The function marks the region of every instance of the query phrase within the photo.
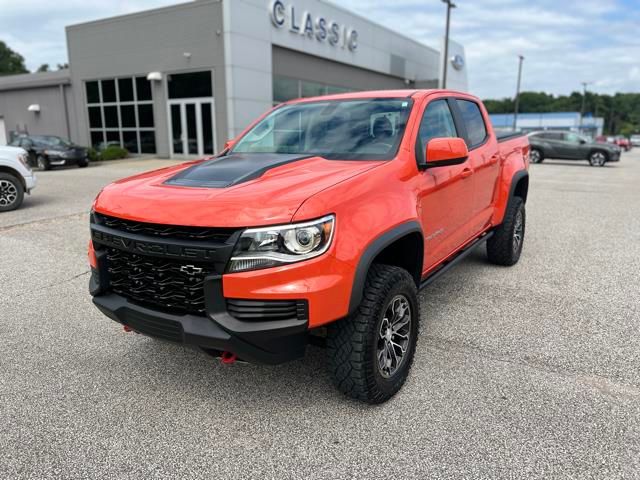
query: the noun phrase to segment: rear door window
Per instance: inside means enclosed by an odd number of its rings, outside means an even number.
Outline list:
[[[466,127],[468,139],[468,148],[473,148],[483,143],[487,137],[487,131],[482,114],[478,105],[474,102],[466,100],[458,99],[456,101]]]

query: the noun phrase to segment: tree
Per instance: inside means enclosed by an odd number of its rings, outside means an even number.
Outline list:
[[[640,132],[640,93],[618,93],[612,96],[588,91],[585,98],[585,113],[604,118],[604,133],[628,135],[632,133]],[[555,96],[540,92],[521,92],[519,113],[576,112],[581,112],[583,93],[575,91],[568,95]],[[514,113],[514,99],[508,98],[494,100],[488,99],[483,101],[490,114],[509,113]]]
[[[69,68],[69,63],[65,63],[61,64],[59,63],[58,62],[57,67],[58,70],[67,69]]]
[[[48,72],[49,70],[49,64],[42,64],[37,70],[37,72]]]
[[[9,75],[25,73],[29,73],[24,63],[24,57],[18,53],[10,49],[4,41],[0,41],[0,75]]]

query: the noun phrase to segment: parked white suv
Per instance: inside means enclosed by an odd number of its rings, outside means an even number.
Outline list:
[[[35,187],[37,182],[34,174],[29,166],[27,152],[21,148],[5,146],[0,146],[0,212],[13,210],[19,207],[22,203],[24,197],[24,193],[30,193]]]
[[[630,141],[632,145],[633,146],[640,146],[640,135],[636,134],[632,135],[631,134]]]

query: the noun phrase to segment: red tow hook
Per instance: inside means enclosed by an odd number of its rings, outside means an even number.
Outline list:
[[[133,330],[132,328],[126,325],[124,325],[124,331],[128,333],[128,332],[132,332]]]
[[[234,353],[228,351],[224,351],[221,355],[220,357],[221,363],[229,365],[235,363],[237,359],[237,355]]]

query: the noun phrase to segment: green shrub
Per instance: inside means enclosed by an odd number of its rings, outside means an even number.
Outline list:
[[[100,159],[99,154],[96,149],[92,148],[89,148],[87,154],[91,162],[94,162]]]
[[[99,158],[102,160],[112,160],[126,158],[128,157],[129,153],[127,150],[118,146],[113,146],[108,146],[108,147],[99,153]]]

